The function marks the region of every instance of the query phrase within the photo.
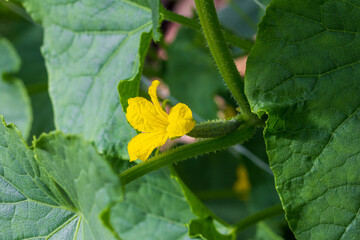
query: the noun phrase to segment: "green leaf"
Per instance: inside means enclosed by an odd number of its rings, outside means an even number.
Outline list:
[[[253,111],[260,115],[266,112],[269,116],[264,134],[270,163],[275,176],[276,187],[286,212],[286,216],[290,226],[298,239],[357,239],[360,234],[360,164],[359,143],[360,133],[358,129],[360,124],[360,96],[359,92],[360,82],[360,27],[360,1],[330,0],[307,1],[303,0],[290,1],[282,0],[273,0],[262,21],[255,46],[247,63],[246,82],[246,93],[250,101]]]
[[[108,209],[122,198],[122,189],[119,178],[113,171],[105,159],[98,155],[94,147],[78,137],[66,136],[58,132],[47,135],[43,135],[35,143],[35,153],[27,147],[19,132],[13,125],[6,125],[0,115],[0,221],[1,225],[0,238],[5,240],[34,238],[43,239],[117,239],[115,235],[104,223]]]
[[[49,89],[54,108],[56,127],[67,133],[80,133],[88,140],[94,141],[99,151],[124,158],[128,158],[126,147],[129,140],[135,135],[135,131],[128,124],[123,111],[127,105],[127,99],[137,95],[143,60],[151,38],[150,34],[153,23],[158,15],[152,13],[151,8],[156,11],[155,7],[159,4],[159,0],[138,0],[134,1],[122,0],[115,1],[111,0],[99,1],[88,0],[82,1],[69,0],[56,3],[52,1],[34,0],[23,0],[25,7],[34,19],[41,22],[44,28],[44,44],[42,51],[45,58],[49,77]],[[118,84],[123,109],[120,104],[117,88]]]
[[[136,181],[130,183],[125,187],[126,193],[124,201],[120,204],[118,204],[111,209],[110,223],[121,238],[130,240],[137,239],[187,239],[187,235],[188,229],[186,225],[196,217],[192,212],[186,199],[183,194],[179,185],[175,180],[170,178],[170,171],[167,169],[162,169],[152,173],[148,174]]]
[[[7,121],[16,124],[19,128],[23,134],[25,138],[27,138],[31,129],[32,119],[32,110],[29,96],[24,85],[21,80],[11,77],[5,74],[15,73],[19,70],[21,61],[16,51],[9,41],[3,38],[0,38],[0,108],[0,114],[4,115]]]

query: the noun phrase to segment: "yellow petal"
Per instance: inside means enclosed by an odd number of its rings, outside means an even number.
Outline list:
[[[127,119],[132,126],[139,131],[144,132],[166,131],[166,128],[168,124],[168,121],[162,121],[162,119],[152,103],[144,98],[140,97],[137,97],[128,99],[128,106],[126,116]]]
[[[164,145],[166,141],[168,138],[168,136],[166,132],[153,132],[151,133],[141,133],[134,137],[129,143],[127,149],[128,147],[128,152],[130,157],[130,161],[133,161],[137,159],[144,161],[147,159],[155,148]]]
[[[182,136],[186,134],[192,130],[195,126],[195,121],[193,120],[192,113],[190,109],[187,105],[180,103],[179,103],[171,109],[168,117],[169,123],[167,130],[170,139],[171,138]]]
[[[148,93],[149,94],[157,112],[158,112],[158,117],[163,121],[167,121],[168,117],[167,113],[163,110],[158,100],[157,95],[157,88],[160,83],[158,80],[154,80],[149,88]]]

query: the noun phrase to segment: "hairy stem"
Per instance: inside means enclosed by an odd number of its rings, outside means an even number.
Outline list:
[[[223,136],[227,135],[233,132],[237,129],[238,129],[240,125],[244,123],[243,119],[235,118],[234,118],[230,120],[215,120],[211,121],[203,122],[196,124],[195,128],[186,135],[196,138],[211,138]]]
[[[249,104],[245,96],[244,91],[244,86],[240,75],[237,69],[233,59],[224,38],[223,34],[216,11],[213,0],[195,0],[197,10],[199,18],[203,31],[205,37],[213,57],[226,84],[233,95],[239,106],[241,113],[247,117],[251,119],[255,119],[258,117],[251,112]]]
[[[252,137],[255,129],[255,127],[249,124],[245,124],[234,132],[226,136],[207,140],[200,141],[192,144],[182,146],[168,151],[153,157],[152,158],[129,169],[121,173],[120,177],[123,183],[126,184],[148,173],[183,160],[193,157],[223,149],[232,145],[243,142],[247,140]]]
[[[200,31],[201,30],[201,26],[198,21],[197,21],[193,19],[182,16],[167,10],[163,7],[161,7],[161,13],[164,19],[170,21],[178,23],[186,27],[196,30]],[[248,53],[250,52],[252,48],[254,43],[252,40],[240,37],[225,29],[223,29],[223,32],[224,36],[228,43],[241,49],[242,49]]]
[[[244,229],[253,225],[261,221],[284,213],[284,211],[281,204],[279,204],[266,209],[265,209],[250,216],[243,219],[234,225],[234,229],[233,231],[237,233]]]

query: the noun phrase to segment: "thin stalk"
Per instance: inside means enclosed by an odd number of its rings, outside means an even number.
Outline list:
[[[235,232],[237,233],[259,222],[268,218],[274,217],[276,216],[284,213],[284,211],[281,204],[279,204],[266,209],[265,209],[250,216],[243,219],[237,223],[233,226],[234,228],[233,232]]]
[[[197,30],[201,30],[201,25],[196,20],[180,15],[166,9],[162,6],[160,8],[160,12],[164,20],[175,22],[185,26],[192,29]]]
[[[164,19],[165,20],[175,22],[180,24],[186,27],[199,31],[201,31],[201,26],[198,21],[197,21],[193,19],[182,16],[167,10],[163,7],[161,7],[161,13]],[[228,43],[241,49],[242,49],[248,53],[250,52],[252,48],[254,43],[252,40],[240,37],[225,29],[223,29],[224,36]]]
[[[192,144],[182,146],[168,151],[153,157],[148,160],[133,167],[121,173],[120,176],[123,184],[127,184],[148,173],[169,165],[170,165],[189,158],[194,157],[208,153],[213,152],[226,148],[235,144],[243,142],[247,140],[252,137],[255,129],[255,127],[249,124],[245,124],[236,131],[226,136],[207,140],[200,141]]]
[[[202,26],[203,32],[210,49],[212,55],[226,84],[230,91],[233,95],[239,106],[241,113],[250,119],[254,119],[254,120],[258,117],[252,113],[248,102],[245,96],[244,91],[244,86],[240,75],[237,69],[233,59],[224,38],[223,34],[216,11],[213,0],[195,0],[197,10],[201,26]]]

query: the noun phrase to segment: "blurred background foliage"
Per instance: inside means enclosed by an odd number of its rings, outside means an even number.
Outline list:
[[[10,2],[6,2],[0,1],[0,37],[3,37],[9,40],[14,46],[21,59],[21,66],[19,71],[15,74],[15,77],[20,79],[24,82],[31,100],[33,116],[31,131],[29,135],[29,142],[33,139],[33,135],[38,136],[43,132],[48,132],[54,129],[53,114],[51,103],[47,89],[47,74],[44,61],[40,51],[40,48],[42,44],[43,34],[41,26],[34,22],[33,22],[20,5]]]
[[[273,176],[268,164],[262,132],[259,128],[253,139],[242,145],[235,146],[226,150],[192,159],[179,163],[176,168],[183,180],[206,205],[220,217],[232,224],[256,212],[279,203],[279,199],[274,186]],[[219,118],[228,118],[236,114],[236,106],[225,86],[211,56],[200,32],[180,27],[173,23],[164,22],[162,28],[165,37],[157,44],[152,43],[149,49],[144,68],[142,86],[140,94],[145,96],[150,79],[159,79],[163,81],[163,97],[171,100],[174,104],[178,101],[188,104],[193,111],[197,122]],[[9,40],[15,47],[21,59],[21,70],[11,75],[23,81],[31,100],[33,118],[31,130],[28,139],[30,143],[34,135],[38,136],[43,132],[48,132],[54,129],[53,112],[50,98],[48,93],[47,74],[43,58],[40,51],[43,35],[41,25],[34,23],[19,4],[0,1],[0,36]],[[255,38],[258,23],[263,15],[269,0],[225,0],[216,2],[221,23],[224,27],[240,36]],[[238,239],[294,239],[283,215],[260,223],[240,233]],[[164,6],[168,9],[190,17],[194,12],[193,0],[162,1]],[[240,73],[244,74],[246,59],[245,53],[240,49],[232,48],[232,52],[236,60]]]

